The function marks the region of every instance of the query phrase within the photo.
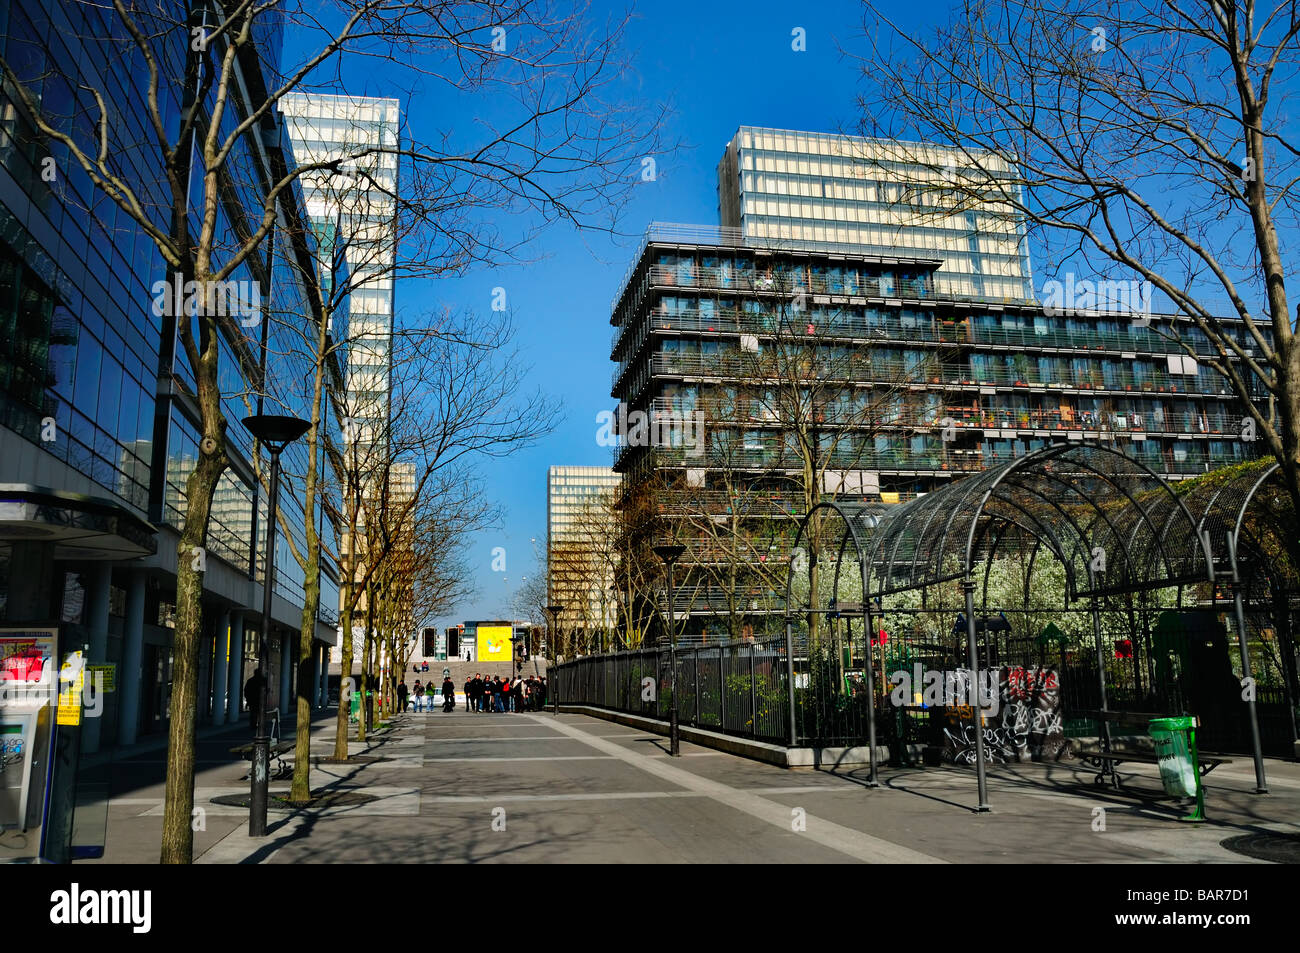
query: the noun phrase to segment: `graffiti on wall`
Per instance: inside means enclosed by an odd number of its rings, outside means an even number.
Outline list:
[[[1061,709],[1060,679],[1057,670],[1036,666],[1003,666],[998,669],[999,703],[995,714],[983,718],[983,740],[985,761],[991,763],[1059,760],[1064,754],[1066,746]],[[942,721],[944,761],[957,764],[973,764],[976,758],[975,711],[970,705],[946,707]]]

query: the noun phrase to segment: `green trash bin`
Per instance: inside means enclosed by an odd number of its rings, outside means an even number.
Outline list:
[[[1195,734],[1197,720],[1195,715],[1152,719],[1149,726],[1149,732],[1154,744],[1162,782],[1166,793],[1172,797],[1197,799],[1195,811],[1183,820],[1194,821],[1203,820],[1204,797],[1199,770]]]

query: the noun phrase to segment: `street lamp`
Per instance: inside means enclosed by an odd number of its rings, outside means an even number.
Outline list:
[[[263,664],[271,618],[274,571],[274,543],[279,491],[279,455],[288,445],[302,436],[311,426],[309,422],[292,416],[270,415],[254,415],[243,419],[244,427],[271,453],[271,467],[266,542],[266,565],[263,590],[262,629],[259,641],[258,666],[263,672],[261,702],[257,713],[251,771],[249,837],[266,836],[269,769],[269,738],[266,732],[266,710],[269,700],[269,685]]]
[[[551,650],[551,658],[553,662],[557,657],[557,649],[559,642],[559,633],[558,618],[564,607],[558,604],[545,606],[545,611],[550,612],[552,617]],[[553,713],[558,715],[558,690],[554,672],[549,669],[547,673],[551,675],[549,689],[552,695],[553,705]]]
[[[678,708],[676,649],[677,638],[675,624],[675,611],[673,577],[673,564],[685,552],[685,546],[678,544],[665,544],[653,547],[654,552],[667,565],[668,595],[668,624],[670,640],[670,696],[669,723],[670,756],[680,756],[679,743]]]

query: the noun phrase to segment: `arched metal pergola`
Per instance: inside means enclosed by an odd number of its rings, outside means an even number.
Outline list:
[[[871,632],[871,603],[886,595],[959,581],[964,589],[970,671],[976,684],[979,678],[974,599],[976,569],[1004,544],[1034,540],[1034,554],[1046,547],[1064,566],[1067,603],[1090,598],[1098,660],[1102,707],[1106,707],[1097,598],[1203,582],[1228,581],[1233,584],[1243,665],[1249,673],[1237,551],[1246,510],[1277,467],[1248,472],[1219,486],[1182,495],[1150,468],[1112,448],[1090,443],[1047,446],[902,504],[822,502],[802,519],[791,552],[792,566],[808,531],[834,513],[848,529],[840,539],[833,592],[838,599],[840,569],[850,539],[856,551],[861,574],[865,628]],[[791,615],[793,570],[788,577],[786,634],[791,738],[796,736],[792,615],[815,611],[809,606]],[[974,736],[980,811],[988,810],[982,720],[977,704]],[[872,784],[876,781],[874,678],[868,665],[868,737]],[[1253,697],[1250,706],[1258,788],[1266,791]]]

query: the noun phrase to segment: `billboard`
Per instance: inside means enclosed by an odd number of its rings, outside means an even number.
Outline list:
[[[513,627],[509,625],[493,626],[484,626],[480,625],[477,630],[477,661],[511,661],[513,657],[513,648],[511,638],[513,631]]]

